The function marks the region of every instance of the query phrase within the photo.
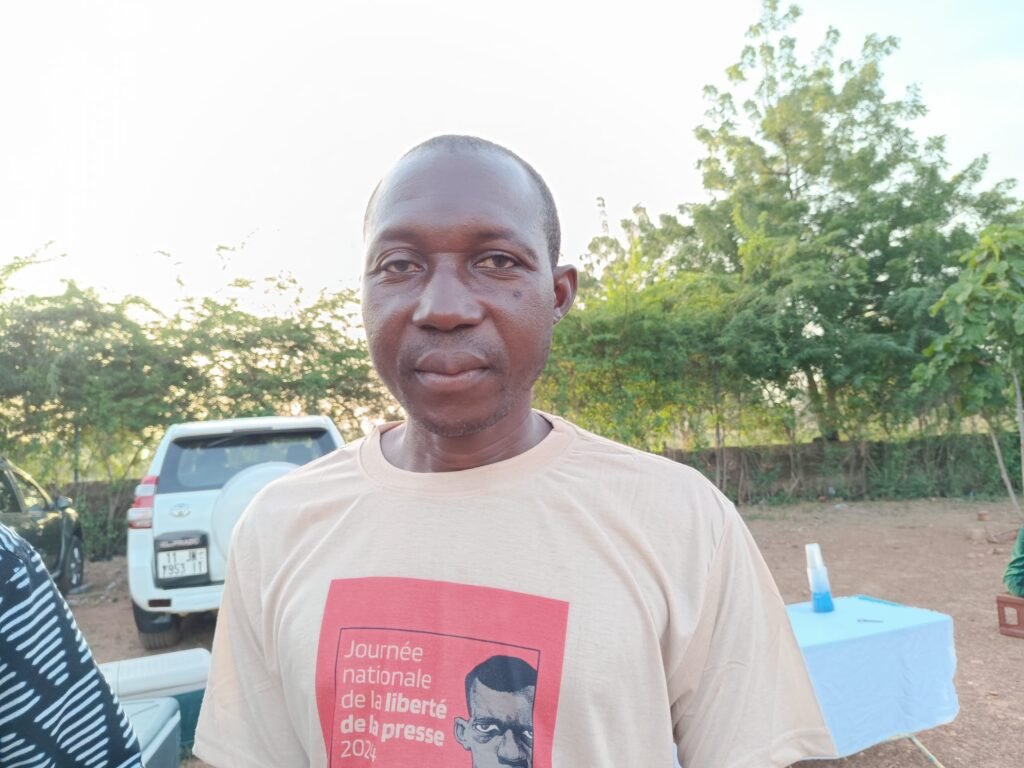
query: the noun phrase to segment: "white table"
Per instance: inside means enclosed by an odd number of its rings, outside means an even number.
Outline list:
[[[956,664],[952,618],[945,614],[862,596],[836,598],[834,612],[814,613],[809,602],[786,607],[822,711],[840,757],[848,756],[880,743],[951,722],[960,711],[953,680]]]
[[[863,596],[836,598],[833,613],[814,613],[809,602],[786,606],[820,704],[840,756],[846,756],[895,737],[904,736],[953,721],[960,709],[953,681],[956,665],[952,617],[938,612],[897,604]]]

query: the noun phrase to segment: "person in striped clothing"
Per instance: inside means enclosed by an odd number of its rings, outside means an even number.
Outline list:
[[[0,768],[142,768],[139,742],[123,710],[100,671],[67,606],[35,550],[18,535],[0,523]]]

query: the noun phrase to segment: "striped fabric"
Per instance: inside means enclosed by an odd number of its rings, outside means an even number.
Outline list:
[[[33,548],[14,532],[0,524],[0,768],[142,768],[137,739],[123,711],[102,676],[68,608]]]

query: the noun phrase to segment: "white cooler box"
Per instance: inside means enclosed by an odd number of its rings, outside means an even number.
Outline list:
[[[209,671],[210,655],[209,650],[198,648],[118,661],[99,665],[114,692],[123,703],[133,700],[171,697],[177,701],[181,723],[181,746],[190,747],[194,741],[194,733]]]
[[[142,760],[144,768],[178,768],[180,764],[180,718],[177,701],[173,698],[159,698],[122,701],[122,706],[140,742],[142,753]]]

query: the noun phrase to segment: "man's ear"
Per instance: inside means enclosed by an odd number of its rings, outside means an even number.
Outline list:
[[[571,265],[556,266],[553,270],[554,297],[553,316],[553,323],[559,322],[569,311],[575,299],[578,286],[578,274],[576,268]]]
[[[469,722],[463,718],[455,717],[454,734],[456,739],[465,750],[469,750],[470,748],[469,742],[466,734],[466,730]]]

